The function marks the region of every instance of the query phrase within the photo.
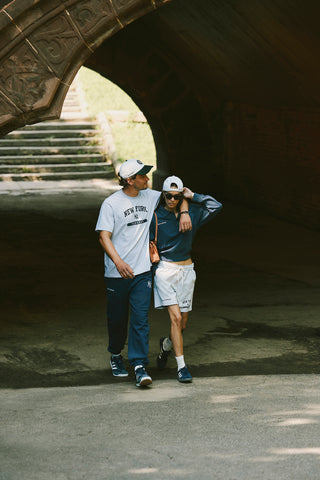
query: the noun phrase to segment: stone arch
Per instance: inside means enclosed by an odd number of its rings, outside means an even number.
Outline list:
[[[109,79],[126,91],[145,114],[152,131],[156,146],[157,156],[157,169],[153,176],[155,185],[160,188],[163,177],[169,174],[174,173],[183,177],[185,183],[200,191],[203,187],[203,173],[199,167],[200,160],[212,161],[214,154],[211,134],[208,128],[208,119],[204,113],[202,106],[195,92],[173,62],[162,52],[161,41],[157,42],[152,41],[153,34],[147,22],[129,25],[124,35],[117,35],[102,44],[86,61],[85,65]],[[217,173],[215,166],[206,176],[206,186]],[[215,188],[217,196],[221,191],[221,185]],[[194,164],[196,168],[190,168]]]
[[[159,170],[158,177],[172,169],[195,187],[215,194],[221,199],[256,207],[279,217],[314,228],[319,228],[319,155],[320,115],[319,66],[320,39],[318,23],[320,5],[317,0],[310,0],[307,7],[297,0],[227,0],[223,3],[207,0],[26,0],[14,0],[0,11],[0,135],[25,124],[58,116],[64,96],[79,65],[86,64],[114,81],[130,95],[145,113],[155,137]]]
[[[0,49],[1,53],[0,64],[0,136],[25,124],[58,117],[60,113],[65,95],[78,69],[102,42],[138,18],[166,3],[171,0],[72,0],[13,0],[0,11]]]

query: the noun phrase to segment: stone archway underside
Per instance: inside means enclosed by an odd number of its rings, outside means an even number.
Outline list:
[[[47,119],[56,118],[60,115],[63,101],[69,87],[78,69],[102,42],[138,18],[166,3],[171,0],[14,0],[0,10],[0,135],[3,135],[17,127]]]
[[[196,189],[214,194],[218,198],[255,207],[285,219],[314,228],[320,227],[320,62],[319,0],[310,0],[306,5],[298,0],[161,0],[13,0],[0,13],[0,135],[25,124],[58,117],[65,94],[78,68],[85,64],[115,82],[129,94],[144,112],[153,131],[157,153],[158,178],[169,172],[177,173]]]

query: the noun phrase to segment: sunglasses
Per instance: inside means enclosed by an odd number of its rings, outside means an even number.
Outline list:
[[[173,195],[170,193],[166,193],[164,194],[166,198],[166,199],[171,200],[173,198],[175,200],[180,200],[182,198],[182,194]]]

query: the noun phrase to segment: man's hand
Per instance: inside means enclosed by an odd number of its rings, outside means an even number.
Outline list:
[[[193,194],[189,189],[184,188],[183,194],[184,196],[180,208],[180,212],[179,231],[183,233],[184,233],[192,230],[192,223],[188,212],[189,210],[189,204],[186,196],[184,191],[187,190],[187,196],[189,191],[192,196],[189,198],[192,198]]]
[[[182,213],[180,216],[179,227],[179,231],[183,233],[187,232],[192,230],[192,223],[190,217],[188,213]]]
[[[184,198],[192,200],[193,198],[194,193],[188,188],[186,187],[184,187],[183,192]]]
[[[101,245],[106,253],[111,259],[114,263],[121,277],[127,279],[134,278],[134,273],[130,265],[123,261],[115,249],[111,239],[112,233],[108,231],[101,231],[99,236],[99,240]]]
[[[121,260],[116,263],[115,264],[118,271],[122,278],[128,279],[133,278],[134,278],[134,272],[130,266],[130,265],[125,262],[122,260]]]

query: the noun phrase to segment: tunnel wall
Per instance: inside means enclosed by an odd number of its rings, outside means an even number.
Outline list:
[[[319,165],[320,111],[315,101],[315,108],[303,108],[301,98],[298,105],[277,105],[278,101],[265,101],[266,105],[227,99],[203,78],[206,72],[191,69],[175,35],[162,21],[168,12],[167,8],[139,20],[100,46],[85,64],[115,82],[129,94],[144,112],[152,129],[156,145],[158,169],[154,176],[154,185],[159,189],[164,175],[175,173],[195,190],[210,193],[223,201],[227,200],[263,210],[281,218],[313,228],[319,228]],[[191,56],[190,63],[197,61]],[[230,90],[230,97],[234,96]]]
[[[148,25],[148,21],[138,25],[132,24],[126,30],[125,35],[117,35],[99,47],[93,55],[84,64],[114,82],[130,95],[144,113],[150,125],[155,141],[157,157],[157,170],[154,175],[154,187],[160,188],[164,177],[174,173],[181,176],[186,184],[192,184],[194,188],[200,191],[204,186],[201,158],[207,165],[208,159],[213,159],[213,151],[212,140],[206,116],[200,101],[194,91],[164,53],[161,44]],[[213,173],[210,167],[205,175],[207,181]],[[137,53],[143,51],[143,55]]]
[[[225,133],[225,165],[224,172],[227,197],[265,209],[274,214],[298,223],[302,223],[311,227],[319,227],[319,206],[320,202],[319,181],[320,167],[319,163],[320,155],[320,111],[310,109],[306,110],[289,108],[265,108],[249,105],[230,103],[225,107],[226,128]]]
[[[1,46],[0,63],[0,116],[3,122],[2,135],[14,127],[58,116],[67,90],[79,66],[84,63],[116,83],[128,93],[143,111],[149,122],[155,139],[158,169],[155,176],[155,185],[160,188],[162,177],[175,172],[195,190],[208,192],[219,198],[261,209],[279,217],[314,228],[320,227],[319,123],[320,109],[320,32],[319,28],[320,2],[311,0],[306,5],[298,0],[174,0],[13,0],[0,13]]]

